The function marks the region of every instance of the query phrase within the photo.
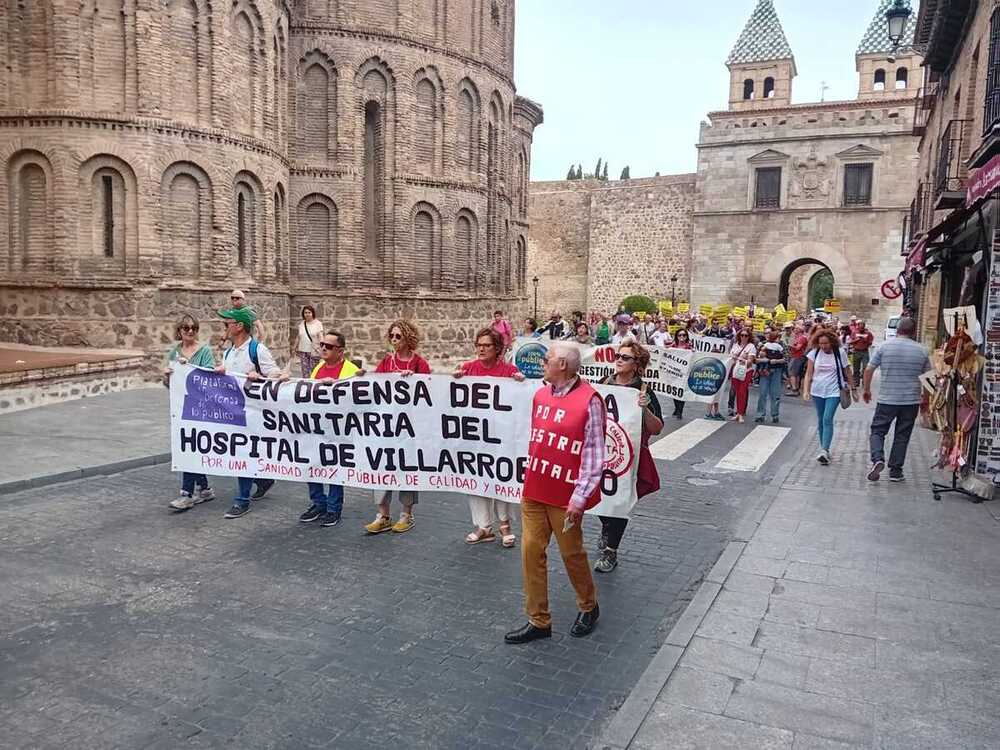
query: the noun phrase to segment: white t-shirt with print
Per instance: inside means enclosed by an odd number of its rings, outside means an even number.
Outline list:
[[[850,365],[843,349],[838,350],[841,367],[841,374],[838,380],[837,369],[837,356],[833,353],[825,353],[818,349],[814,349],[806,355],[814,364],[813,376],[810,391],[810,395],[821,398],[828,398],[839,397],[841,381],[846,387],[850,383],[845,379],[842,370]]]

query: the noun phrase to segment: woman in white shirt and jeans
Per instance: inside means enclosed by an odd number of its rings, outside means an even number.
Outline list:
[[[308,378],[320,359],[319,345],[323,337],[324,329],[323,323],[316,318],[315,308],[311,305],[305,305],[301,311],[302,320],[298,327],[298,342],[297,349],[303,378]]]
[[[803,400],[806,393],[810,395],[816,409],[818,424],[818,435],[821,449],[815,460],[824,465],[829,465],[831,458],[830,449],[832,444],[835,414],[840,402],[840,393],[842,385],[853,389],[851,367],[835,332],[822,330],[815,337],[812,348],[807,355],[807,367],[805,381],[809,386],[808,390],[803,387]]]

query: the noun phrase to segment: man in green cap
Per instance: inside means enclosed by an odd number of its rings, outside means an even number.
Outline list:
[[[223,363],[216,370],[221,372],[245,375],[250,379],[271,378],[278,379],[284,376],[267,347],[250,336],[257,318],[256,313],[246,306],[219,311],[219,316],[225,320],[226,327],[225,336],[233,345],[223,353]],[[238,494],[224,518],[229,519],[237,518],[249,512],[254,479],[250,477],[238,477]],[[255,496],[260,497],[274,484],[273,480],[258,480],[258,490]]]

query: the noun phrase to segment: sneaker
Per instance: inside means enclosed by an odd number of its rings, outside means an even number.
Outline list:
[[[393,523],[390,517],[378,515],[373,522],[365,526],[365,531],[370,535],[379,534],[393,529]]]
[[[254,500],[258,500],[264,497],[268,491],[272,488],[275,483],[275,480],[269,479],[256,479],[256,488],[251,497]]]
[[[874,461],[867,475],[867,480],[874,482],[879,480],[881,472],[885,469],[885,464],[884,460]]]
[[[905,480],[902,470],[890,469],[889,482],[901,482]]]
[[[821,450],[817,456],[816,459],[820,464],[825,465],[829,465],[830,461],[829,455],[827,451]]]
[[[334,513],[326,512],[319,519],[319,524],[324,527],[330,527],[338,525],[341,519],[341,512]]]
[[[249,504],[245,505],[245,506],[234,503],[224,516],[225,519],[233,519],[238,518],[250,512],[251,508]]]
[[[772,421],[772,424],[779,424],[779,418],[777,417],[773,417],[771,421]]]
[[[760,424],[764,423],[765,419],[763,416],[757,416],[754,421],[756,423]]]
[[[617,555],[616,551],[605,549],[600,557],[594,565],[594,570],[603,573],[608,573],[614,570],[617,566]]]
[[[299,516],[299,522],[308,523],[317,520],[325,514],[325,510],[314,504],[312,504],[308,509]]]
[[[391,528],[393,532],[400,533],[404,533],[408,531],[413,527],[414,523],[412,516],[407,514],[401,514],[398,520]]]
[[[736,413],[734,409],[729,409],[728,412],[728,417],[733,417],[737,414]]]
[[[181,490],[179,497],[170,502],[169,504],[172,509],[179,511],[184,511],[194,507],[197,501],[185,492]]]
[[[214,500],[216,496],[213,489],[209,487],[205,487],[199,491],[196,501],[198,503]]]

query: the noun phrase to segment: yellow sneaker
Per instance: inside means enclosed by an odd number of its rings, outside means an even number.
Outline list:
[[[391,527],[393,532],[399,533],[403,533],[408,531],[412,528],[414,524],[412,516],[407,514],[401,514],[398,521]]]
[[[368,534],[378,534],[387,531],[391,529],[396,530],[390,517],[379,515],[374,521],[366,525],[365,529]]]

